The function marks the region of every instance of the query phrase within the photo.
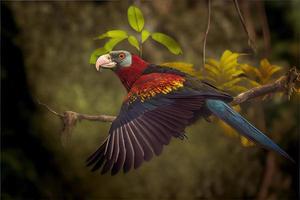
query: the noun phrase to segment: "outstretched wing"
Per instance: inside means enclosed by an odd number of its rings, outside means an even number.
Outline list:
[[[142,164],[144,160],[149,161],[155,155],[160,155],[164,145],[168,145],[172,137],[183,138],[185,127],[193,121],[196,115],[207,112],[204,106],[206,97],[221,99],[225,96],[216,92],[201,92],[188,89],[178,82],[173,84],[164,83],[165,90],[159,87],[159,80],[155,78],[155,83],[158,87],[147,87],[143,84],[144,89],[138,88],[136,91],[140,93],[135,93],[133,88],[124,102],[119,115],[113,123],[109,131],[109,135],[97,151],[87,159],[87,166],[93,165],[92,171],[102,168],[101,174],[111,171],[112,176],[117,173],[123,168],[124,172],[128,172],[132,168],[138,168]],[[143,83],[149,83],[149,80]],[[154,83],[149,85],[153,86]]]

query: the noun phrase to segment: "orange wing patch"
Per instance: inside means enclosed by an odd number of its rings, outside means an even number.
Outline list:
[[[138,80],[136,82],[132,87],[125,99],[125,101],[133,102],[138,98],[143,102],[148,99],[152,98],[153,97],[157,94],[167,94],[182,87],[185,80],[184,77],[179,76],[174,74],[165,74],[153,73],[151,74],[145,75]]]

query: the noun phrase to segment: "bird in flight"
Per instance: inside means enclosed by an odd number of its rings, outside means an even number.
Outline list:
[[[192,76],[175,69],[148,63],[138,56],[126,51],[122,50],[120,51],[112,51],[108,54],[103,55],[98,58],[96,62],[96,67],[97,71],[104,69],[111,69],[119,78],[126,89],[127,93],[118,116],[112,123],[107,137],[97,150],[87,160],[87,166],[92,166],[92,171],[100,169],[102,174],[109,172],[113,175],[117,174],[122,168],[125,173],[129,171],[133,168],[137,169],[145,161],[149,161],[155,155],[160,155],[164,145],[168,145],[172,137],[184,139],[185,135],[185,128],[194,123],[200,118],[206,118],[212,114],[219,118],[236,130],[242,135],[254,142],[258,143],[267,149],[272,150],[293,161],[290,156],[269,138],[245,119],[228,105],[233,99],[233,97],[211,85]]]

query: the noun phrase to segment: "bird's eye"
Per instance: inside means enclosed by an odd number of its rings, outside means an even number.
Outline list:
[[[120,59],[124,59],[125,58],[125,54],[124,53],[120,53],[119,56]]]

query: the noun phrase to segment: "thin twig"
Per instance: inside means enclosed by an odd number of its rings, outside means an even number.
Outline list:
[[[240,20],[246,33],[247,33],[248,39],[248,45],[250,46],[254,53],[256,53],[256,49],[255,44],[248,30],[243,16],[239,7],[238,0],[233,0],[234,5],[237,12]]]
[[[143,51],[143,47],[142,44],[143,46],[142,42],[140,42],[139,47],[139,56],[142,58]]]
[[[61,117],[59,118],[63,118],[65,116],[55,111],[46,104],[41,102],[37,99],[36,102],[40,105],[44,106],[47,110],[55,115]]]
[[[207,37],[209,32],[211,20],[211,0],[209,0],[207,1],[208,5],[207,10],[208,8],[207,20],[207,24],[205,33],[203,43],[203,52],[202,56],[203,64],[203,68],[205,65],[206,49]]]

